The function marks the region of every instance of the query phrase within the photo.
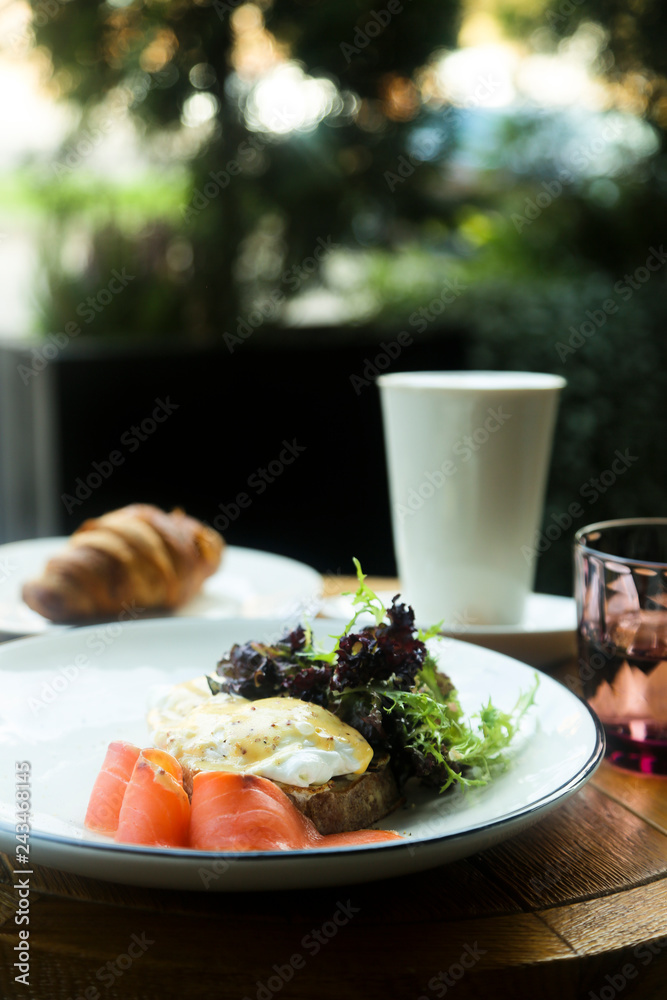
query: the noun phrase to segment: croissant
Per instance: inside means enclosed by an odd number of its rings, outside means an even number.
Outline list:
[[[206,578],[216,571],[220,563],[225,543],[219,533],[178,509],[168,513],[150,504],[133,504],[86,521],[72,534],[63,550],[48,561],[41,577],[23,583],[22,599],[32,609],[53,622],[69,623],[113,617],[131,609],[174,609],[183,605],[198,592]]]

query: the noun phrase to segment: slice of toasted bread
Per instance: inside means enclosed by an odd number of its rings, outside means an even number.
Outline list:
[[[301,812],[312,821],[321,834],[341,833],[367,828],[390,813],[403,802],[387,756],[375,762],[363,775],[352,775],[334,778],[322,785],[303,788],[276,782]]]

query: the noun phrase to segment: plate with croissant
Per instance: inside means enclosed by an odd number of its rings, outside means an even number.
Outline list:
[[[260,617],[281,618],[296,614],[316,614],[322,591],[322,577],[315,569],[287,557],[248,548],[229,546],[217,531],[178,508],[168,512],[150,504],[136,503],[85,521],[71,536],[39,538],[0,545],[0,632],[7,637],[38,634],[71,626],[165,616],[216,618]]]

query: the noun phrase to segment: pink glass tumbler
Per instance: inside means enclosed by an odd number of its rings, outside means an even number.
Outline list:
[[[667,518],[642,518],[602,522],[582,528],[574,537],[575,593],[578,617],[579,674],[585,699],[604,725],[607,742],[607,758],[615,765],[635,772],[667,775]]]

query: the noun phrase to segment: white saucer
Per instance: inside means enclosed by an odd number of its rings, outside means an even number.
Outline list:
[[[523,622],[513,625],[471,625],[450,626],[443,628],[443,634],[500,652],[534,666],[540,667],[574,655],[576,651],[576,605],[573,598],[545,594],[533,593],[528,598]],[[340,595],[325,600],[319,614],[326,617],[351,617],[353,612],[352,595]],[[385,604],[389,605],[396,591],[381,591],[377,594]],[[419,624],[430,626],[431,622]]]

